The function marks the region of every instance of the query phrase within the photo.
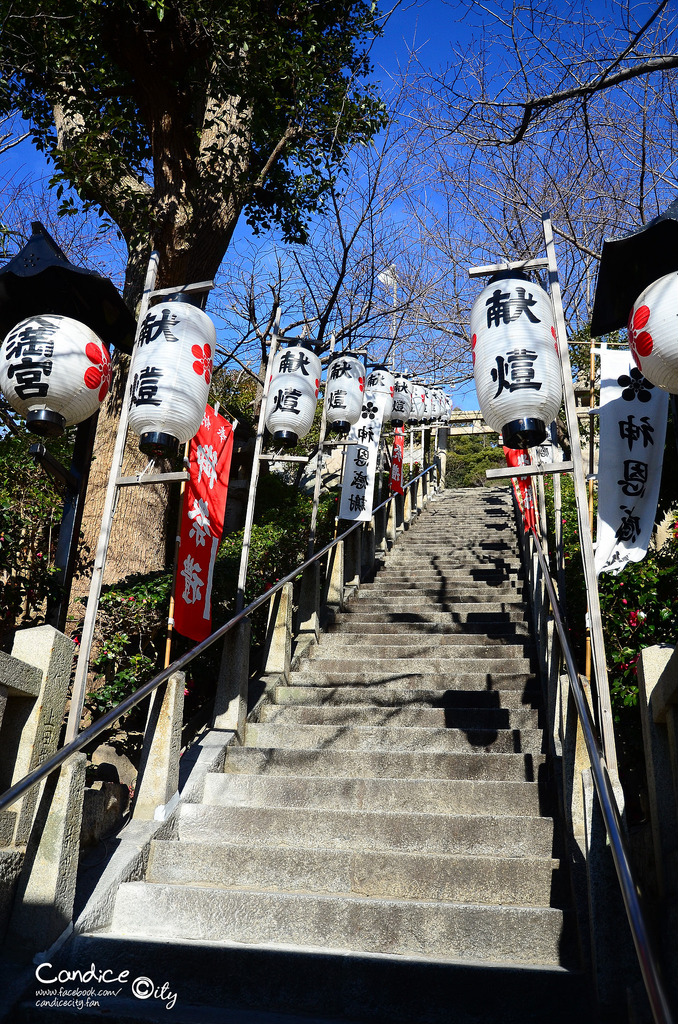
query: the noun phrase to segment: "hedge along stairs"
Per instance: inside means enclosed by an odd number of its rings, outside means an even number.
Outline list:
[[[531,646],[509,490],[443,491],[393,549],[373,582],[365,585],[285,686],[278,686],[247,727],[245,745],[229,748],[224,773],[207,775],[202,802],[182,805],[175,837],[152,843],[145,880],[121,885],[108,931],[77,936],[70,953],[72,963],[131,968],[159,982],[167,980],[178,998],[169,1015],[161,999],[109,1002],[117,1020],[159,1019],[292,1024],[297,1021],[432,1024],[592,1021],[594,997],[579,964],[574,915],[568,905],[549,791],[538,682],[532,671]]]

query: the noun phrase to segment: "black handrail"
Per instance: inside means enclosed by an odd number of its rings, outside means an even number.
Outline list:
[[[622,831],[621,819],[599,736],[593,718],[573,657],[555,589],[540,538],[533,527],[531,533],[535,543],[572,692],[586,745],[595,787],[609,841],[639,964],[653,1015],[656,1024],[674,1024],[666,993],[658,968],[658,962],[639,897]]]
[[[346,531],[334,539],[269,589],[204,640],[200,642],[188,652],[177,659],[146,683],[52,755],[39,766],[0,795],[0,812],[9,806],[25,793],[62,765],[68,758],[86,746],[173,675],[181,670],[234,627],[268,601],[287,583],[297,578],[310,566],[364,524],[359,520]],[[405,485],[408,489],[420,479],[436,469],[434,462]],[[372,516],[395,499],[394,493],[372,510]]]

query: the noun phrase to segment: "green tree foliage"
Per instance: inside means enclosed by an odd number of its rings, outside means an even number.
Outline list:
[[[53,564],[53,559],[61,513],[63,498],[56,486],[34,462],[27,449],[35,439],[23,432],[19,433],[9,430],[0,440],[0,645],[4,650],[10,648],[13,631],[18,626],[37,625],[44,621],[45,600],[58,593],[58,575]],[[52,445],[52,453],[65,464],[69,463],[72,438],[68,436]]]
[[[55,164],[54,184],[73,186],[83,202],[105,212],[119,228],[129,247],[127,298],[134,300],[151,246],[161,253],[161,280],[170,284],[212,278],[220,265],[241,211],[255,228],[277,224],[287,239],[304,239],[308,213],[317,209],[327,188],[342,168],[349,145],[368,140],[383,123],[383,108],[364,80],[369,71],[368,43],[380,31],[375,7],[363,0],[337,0],[329,5],[303,0],[241,2],[237,0],[181,0],[168,6],[161,0],[35,0],[27,10],[10,0],[0,0],[0,114],[18,111],[28,120],[33,139]],[[68,213],[73,203],[65,199],[61,212]]]
[[[497,435],[471,434],[451,437],[448,446],[446,480],[446,487],[462,487],[481,486],[486,484],[485,470],[506,465],[503,449],[497,442]]]

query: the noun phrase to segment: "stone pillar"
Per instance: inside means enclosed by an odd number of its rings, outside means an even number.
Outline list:
[[[369,524],[365,524],[363,532],[362,545],[362,562],[364,577],[371,581],[375,568],[376,544],[376,522],[374,516]]]
[[[86,757],[81,753],[73,756],[45,780],[37,807],[34,826],[27,847],[6,941],[10,946],[35,953],[47,950],[62,934],[71,922],[75,893],[84,792]]]
[[[345,569],[346,587],[357,590],[360,584],[362,555],[361,550],[361,527],[355,529],[346,539],[345,560]]]
[[[405,529],[408,529],[412,519],[412,488],[406,485],[403,506],[403,524]]]
[[[242,743],[247,712],[251,623],[250,618],[245,618],[225,635],[214,706],[213,729],[235,732]]]
[[[396,516],[395,499],[388,504],[387,511],[388,516],[386,530],[386,538],[388,546],[391,547],[395,544],[396,538]]]
[[[402,534],[405,528],[404,511],[404,504],[405,500],[404,495],[396,494],[394,499],[396,532],[396,536]]]
[[[328,562],[326,576],[326,604],[340,610],[344,609],[345,573],[345,556],[344,541],[340,540],[328,553]]]
[[[158,813],[162,818],[162,810],[177,792],[178,787],[184,700],[185,676],[183,672],[176,672],[152,694],[146,726],[140,766],[135,795],[132,816],[139,820],[153,820]]]
[[[289,681],[291,666],[292,619],[293,611],[293,585],[290,581],[280,589],[271,600],[267,630],[264,666],[264,673],[272,675],[282,675],[287,683]]]
[[[320,562],[316,561],[306,568],[302,576],[299,596],[298,623],[297,633],[299,638],[308,638],[313,639],[317,642],[319,634],[320,574]]]
[[[38,669],[39,676],[18,668],[18,676],[2,677],[8,697],[3,722],[3,734],[0,746],[0,791],[6,790],[41,764],[57,750],[63,720],[75,646],[71,640],[51,626],[42,626],[18,631],[14,639],[12,658]],[[4,813],[0,824],[0,843],[22,845],[28,842],[38,791],[36,786]]]

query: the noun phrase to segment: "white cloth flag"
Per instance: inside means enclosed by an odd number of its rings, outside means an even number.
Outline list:
[[[383,413],[382,405],[378,400],[379,396],[371,392],[365,392],[360,420],[350,428],[347,446],[339,514],[339,518],[355,521],[369,521],[372,516],[373,497]]]
[[[601,355],[600,427],[599,452],[597,541],[595,551],[595,566],[597,574],[604,571],[618,574],[631,562],[641,561],[646,554],[655,519],[662,467],[668,408],[668,393],[654,386],[641,375],[628,351],[613,351],[603,348]]]

